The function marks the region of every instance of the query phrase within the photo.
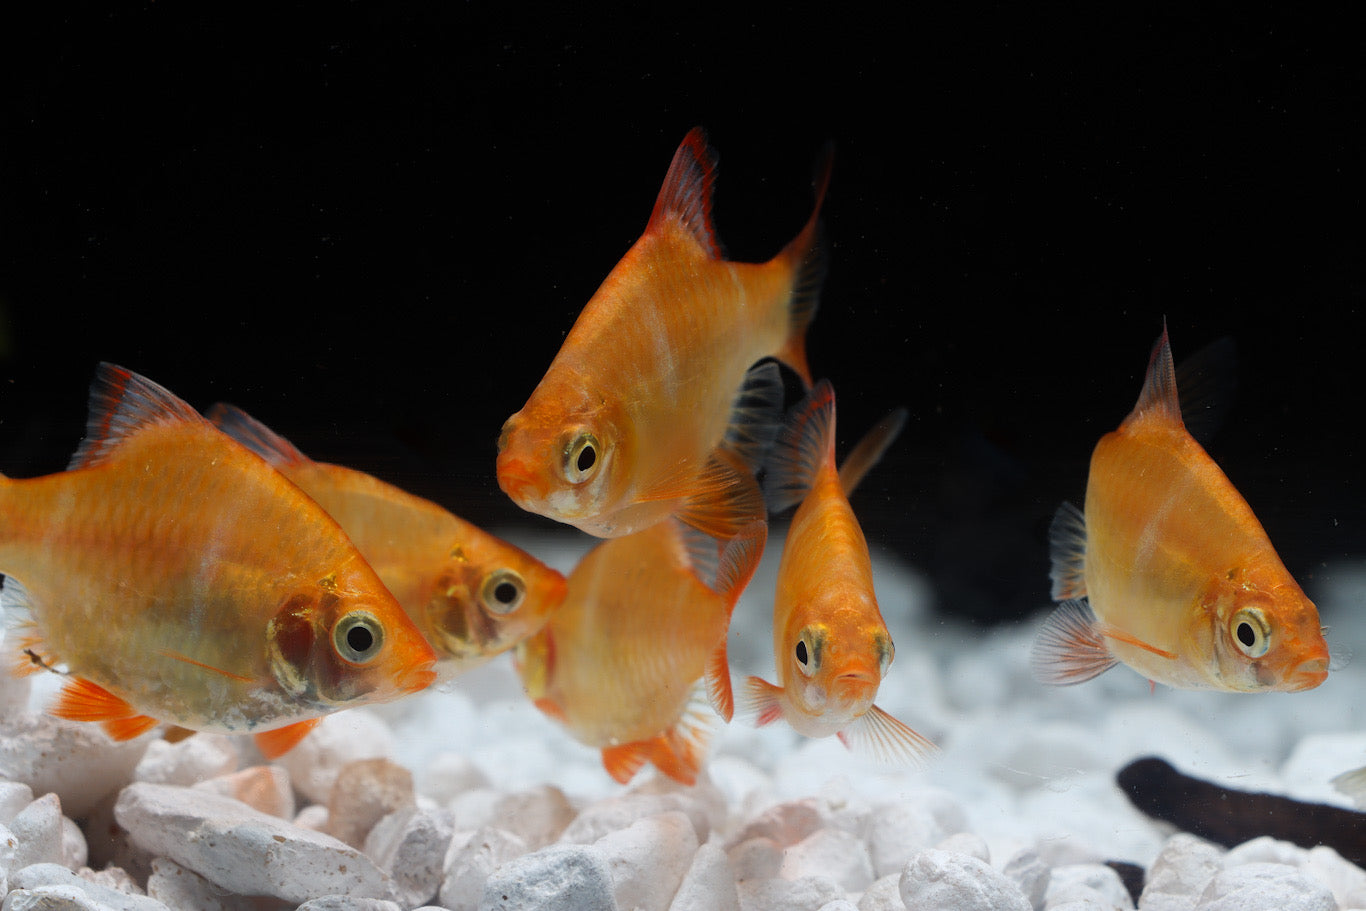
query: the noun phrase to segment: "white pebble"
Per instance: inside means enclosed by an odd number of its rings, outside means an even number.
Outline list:
[[[668,911],[740,911],[740,902],[736,884],[736,875],[725,852],[715,843],[704,843],[699,846],[670,906]]]
[[[33,790],[26,785],[19,782],[4,780],[0,780],[0,825],[8,825],[16,815],[34,800]]]
[[[1308,860],[1308,851],[1290,842],[1279,840],[1266,835],[1248,841],[1229,849],[1222,857],[1222,865],[1227,868],[1250,863],[1273,863],[1299,867]]]
[[[106,907],[115,911],[164,911],[167,906],[155,899],[146,896],[129,894],[83,879],[66,867],[53,863],[39,863],[21,869],[11,877],[10,887],[15,890],[26,890],[32,892],[41,892],[52,887],[58,887],[63,890],[75,890],[99,907]]]
[[[710,819],[705,806],[682,791],[659,794],[626,794],[601,800],[585,808],[561,834],[558,841],[564,844],[592,844],[605,835],[626,828],[641,819],[679,809],[687,814],[693,826],[696,839],[699,843],[707,840],[711,829]]]
[[[883,876],[870,885],[860,898],[857,906],[859,911],[906,911],[906,907],[900,896],[900,873]]]
[[[188,786],[200,781],[236,771],[240,763],[240,756],[233,738],[223,734],[199,733],[174,743],[161,739],[151,740],[133,772],[133,780]]]
[[[1328,888],[1304,875],[1291,866],[1277,863],[1248,863],[1218,872],[1201,895],[1198,907],[1204,911],[1337,911],[1337,904]]]
[[[951,834],[942,829],[934,814],[922,804],[907,800],[880,804],[872,809],[867,822],[867,839],[875,876],[882,877],[900,873],[908,859],[919,851],[936,845]]]
[[[1046,895],[1046,901],[1049,908],[1072,901],[1095,899],[1102,902],[1105,907],[1127,911],[1134,908],[1132,897],[1115,870],[1103,864],[1089,863],[1060,866],[1051,869]]]
[[[1020,851],[1008,861],[1002,871],[1004,875],[1018,886],[1033,908],[1038,909],[1043,907],[1050,882],[1050,868],[1033,849],[1025,849]]]
[[[157,857],[152,862],[152,871],[147,881],[147,895],[174,909],[194,909],[198,911],[250,911],[257,905],[253,898],[230,895],[197,874],[164,857]]]
[[[1031,905],[1017,885],[977,857],[935,849],[927,849],[914,856],[906,865],[900,881],[901,898],[906,906],[917,911],[1031,911]]]
[[[728,853],[728,860],[735,872],[737,884],[742,885],[751,882],[771,879],[777,876],[783,862],[783,847],[769,837],[755,836],[731,848]]]
[[[491,788],[492,783],[486,774],[465,754],[446,751],[435,756],[417,776],[417,788],[419,793],[443,805],[448,804],[462,793],[477,788]]]
[[[755,837],[765,837],[784,847],[795,844],[826,825],[827,819],[824,805],[814,797],[771,806],[741,829],[729,842],[732,846]]]
[[[974,833],[968,832],[959,832],[950,835],[936,845],[939,850],[955,853],[964,854],[974,857],[986,864],[990,864],[991,860],[989,847],[984,839]]]
[[[590,846],[575,844],[557,844],[517,858],[500,866],[486,881],[478,911],[619,911],[613,895],[611,874],[600,854]]]
[[[845,891],[832,879],[822,876],[808,876],[793,881],[779,878],[740,884],[739,891],[742,911],[816,911],[833,901],[847,898]]]
[[[390,897],[391,887],[388,880],[363,853],[326,835],[299,828],[226,797],[177,786],[136,783],[124,788],[115,807],[115,817],[137,844],[156,855],[168,857],[224,888],[242,894],[264,894],[298,902],[325,895],[338,894],[382,898]]]
[[[577,811],[560,788],[550,785],[544,785],[529,790],[508,794],[496,800],[491,808],[492,818],[508,831],[518,835],[527,843],[529,850],[537,850],[556,841],[576,817]]]
[[[641,819],[625,829],[606,835],[595,843],[612,876],[614,895],[619,908],[643,911],[666,911],[690,866],[698,846],[696,834],[688,817],[679,810]]]
[[[295,911],[403,911],[402,906],[394,901],[370,898],[361,898],[345,895],[331,895],[313,899],[300,905]]]
[[[1140,896],[1139,907],[1147,911],[1187,911],[1194,908],[1198,899],[1212,879],[1222,868],[1222,850],[1201,839],[1186,833],[1178,833],[1169,838],[1147,871],[1145,886]]]
[[[12,717],[0,716],[0,777],[29,786],[34,794],[54,792],[60,796],[64,810],[74,818],[82,818],[104,797],[113,793],[129,781],[133,770],[154,735],[149,734],[124,742],[112,742],[97,724],[68,721],[44,714],[25,713]]]
[[[293,788],[287,770],[278,764],[267,764],[254,766],[199,782],[192,787],[236,799],[264,813],[284,819],[289,819],[295,815],[296,807]]]
[[[1307,861],[1301,869],[1329,887],[1341,908],[1366,908],[1366,870],[1346,860],[1335,849],[1320,845],[1309,850]]]
[[[476,830],[456,833],[450,841],[443,862],[438,901],[450,911],[473,911],[478,905],[489,875],[500,866],[527,853],[526,843],[517,835],[495,828],[483,828]]]
[[[33,801],[14,817],[8,827],[16,845],[12,870],[20,870],[32,864],[55,863],[70,867],[65,863],[63,818],[60,800],[56,794],[48,793]]]
[[[395,900],[406,907],[416,907],[435,898],[442,882],[444,861],[453,833],[453,825],[449,813],[443,810],[428,810],[415,807],[396,811],[384,817],[372,828],[365,841],[364,851],[392,880]]]
[[[795,879],[811,875],[823,875],[834,879],[846,891],[861,892],[875,880],[873,865],[864,840],[842,829],[826,828],[817,830],[784,852],[778,875],[786,879]]]
[[[817,911],[858,911],[858,907],[846,899],[838,899],[821,906]]]
[[[328,803],[327,834],[356,848],[362,847],[369,832],[381,818],[397,810],[415,806],[415,794],[411,772],[386,757],[350,761],[338,771]]]
[[[294,826],[322,833],[326,833],[329,816],[327,806],[319,804],[312,804],[298,811],[292,822]]]
[[[286,768],[297,790],[314,803],[327,804],[337,776],[343,766],[352,761],[376,758],[394,758],[394,737],[388,726],[374,714],[361,708],[325,716],[309,735],[276,761]]]

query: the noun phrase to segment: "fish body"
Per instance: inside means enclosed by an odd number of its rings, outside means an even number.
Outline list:
[[[1329,656],[1317,610],[1288,572],[1246,501],[1185,427],[1181,415],[1169,342],[1165,330],[1157,342],[1138,404],[1118,429],[1101,438],[1092,456],[1084,512],[1063,504],[1052,527],[1054,597],[1065,602],[1042,629],[1034,651],[1035,674],[1048,683],[1080,683],[1121,662],[1153,681],[1180,688],[1249,692],[1308,690],[1325,680]]]
[[[727,634],[732,610],[756,566],[766,539],[766,523],[754,522],[730,541],[720,556],[713,585],[705,584],[699,574],[708,575],[706,549],[714,560],[716,545],[671,518],[632,535],[604,541],[586,554],[568,578],[568,594],[560,608],[541,631],[518,646],[514,655],[527,692],[541,710],[564,725],[579,742],[601,749],[605,768],[616,780],[626,783],[646,760],[677,781],[693,784],[710,736],[709,712],[698,695],[703,685],[715,709],[728,721],[733,706],[726,654]]]
[[[103,364],[93,385],[87,434],[68,471],[34,479],[0,479],[0,570],[7,576],[2,598],[10,628],[6,643],[18,673],[63,667],[69,678],[51,710],[62,717],[103,722],[110,735],[126,740],[163,721],[194,730],[255,733],[262,750],[274,756],[293,745],[322,715],[349,706],[394,699],[431,684],[435,654],[339,526],[299,489],[163,388],[123,369]]]
[[[700,129],[693,129],[679,147],[645,232],[610,273],[584,308],[547,371],[521,410],[507,420],[500,435],[497,471],[500,486],[519,506],[603,538],[626,535],[673,515],[722,540],[755,518],[752,504],[733,501],[740,484],[735,469],[713,459],[735,416],[732,406],[747,372],[756,361],[771,356],[782,360],[808,382],[804,332],[814,314],[826,264],[816,221],[829,173],[829,158],[819,178],[816,207],[803,231],[776,257],[758,265],[722,259],[711,218],[711,193],[716,161]]]
[[[795,731],[811,738],[838,735],[847,746],[886,761],[915,761],[934,749],[930,742],[873,704],[895,648],[877,604],[868,545],[846,495],[899,430],[900,422],[880,425],[878,446],[859,445],[863,464],[846,467],[843,484],[834,459],[835,396],[828,382],[821,381],[794,411],[777,444],[769,469],[768,490],[773,511],[780,511],[799,498],[800,504],[787,530],[774,597],[773,638],[778,685],[751,676],[746,683],[746,701],[760,726],[783,718]]]
[[[464,520],[439,505],[361,472],[344,466],[313,461],[286,440],[239,409],[221,403],[208,411],[208,417],[229,435],[258,454],[323,507],[336,520],[436,651],[439,683],[476,667],[540,629],[566,595],[565,577],[526,552]]]

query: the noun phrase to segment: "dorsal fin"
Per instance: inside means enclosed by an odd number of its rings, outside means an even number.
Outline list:
[[[811,377],[805,350],[805,332],[817,313],[820,295],[828,270],[828,251],[820,216],[821,209],[828,188],[833,167],[834,145],[827,141],[818,160],[814,182],[815,204],[804,228],[778,255],[791,261],[795,276],[788,303],[788,336],[779,357],[799,374],[804,384],[811,385]]]
[[[712,196],[717,167],[717,157],[708,144],[705,132],[700,126],[692,129],[678,147],[661,189],[646,229],[646,234],[660,230],[666,222],[675,221],[686,229],[710,259],[723,259],[724,255],[714,227],[712,212]]]
[[[869,430],[854,448],[846,456],[839,470],[841,487],[846,497],[851,496],[868,471],[877,464],[904,427],[908,413],[904,407],[892,411]]]
[[[275,468],[307,464],[310,460],[291,443],[262,423],[234,405],[219,402],[213,405],[206,413],[205,417],[230,437],[264,459]]]
[[[1183,427],[1173,361],[1166,326],[1164,321],[1163,330],[1153,349],[1143,388],[1134,409],[1121,425],[1123,427],[1140,420],[1155,420],[1179,427]]]
[[[817,474],[826,462],[833,459],[835,414],[834,389],[827,380],[820,380],[805,398],[792,409],[773,447],[764,484],[764,492],[770,511],[780,512],[801,501],[813,485]]]
[[[145,427],[163,423],[186,421],[200,422],[204,420],[191,406],[161,386],[124,368],[101,361],[91,386],[86,433],[71,460],[68,469],[89,467],[99,464],[125,439]]]

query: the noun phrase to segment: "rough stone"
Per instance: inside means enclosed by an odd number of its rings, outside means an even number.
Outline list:
[[[500,866],[486,880],[478,911],[619,911],[613,895],[611,874],[606,863],[593,847],[576,844],[558,844],[522,856]]]
[[[371,830],[364,843],[364,851],[392,880],[396,900],[406,908],[421,905],[436,897],[442,881],[444,861],[454,831],[449,812],[411,807],[396,811],[382,818]]]
[[[699,843],[689,818],[679,810],[641,819],[625,829],[607,835],[594,843],[612,874],[614,896],[619,908],[643,911],[666,911],[690,866]]]
[[[407,769],[386,758],[358,760],[348,763],[339,770],[328,803],[327,833],[356,848],[362,847],[371,828],[384,816],[395,811],[415,807],[415,794],[412,775]]]
[[[907,907],[923,911],[1032,911],[1032,906],[1016,884],[977,857],[935,849],[927,849],[914,856],[906,865],[900,883],[902,901]]]
[[[668,911],[741,911],[735,872],[725,852],[715,843],[705,843],[699,846],[670,906]]]
[[[278,764],[253,766],[199,782],[193,785],[197,789],[226,796],[240,801],[262,812],[284,819],[291,819],[296,814],[296,804],[292,785],[287,770]]]

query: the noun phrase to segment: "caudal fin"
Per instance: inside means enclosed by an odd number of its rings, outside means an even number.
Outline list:
[[[815,181],[815,202],[810,217],[800,233],[778,255],[792,265],[795,275],[788,306],[789,320],[788,338],[778,357],[798,373],[808,388],[812,380],[806,356],[806,333],[818,309],[820,292],[828,271],[828,252],[819,215],[830,181],[833,164],[833,143],[826,143],[818,160]]]

